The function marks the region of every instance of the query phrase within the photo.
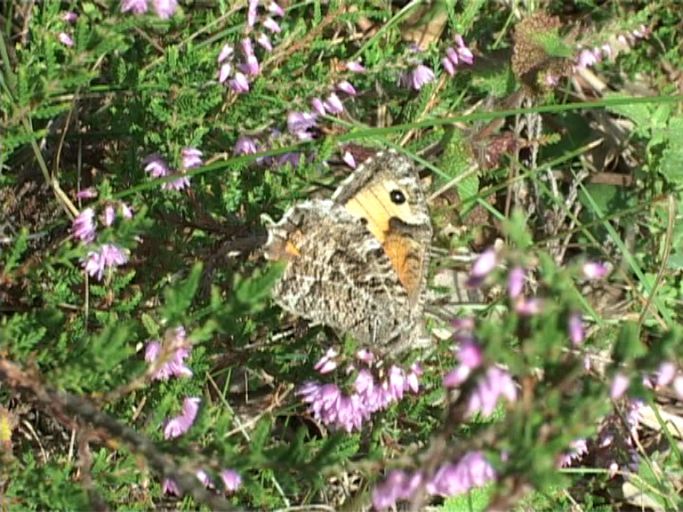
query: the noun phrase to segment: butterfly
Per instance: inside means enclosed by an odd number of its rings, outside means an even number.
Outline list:
[[[312,199],[296,204],[285,213],[279,222],[267,225],[268,239],[264,247],[264,255],[268,260],[285,262],[285,270],[271,292],[275,302],[286,311],[315,323],[328,325],[340,334],[349,334],[365,347],[400,351],[423,341],[422,318],[429,259],[429,249],[433,231],[425,197],[416,167],[410,159],[393,150],[378,153],[359,166],[336,190],[330,199]]]

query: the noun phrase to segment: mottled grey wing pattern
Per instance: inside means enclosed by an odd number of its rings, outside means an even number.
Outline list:
[[[281,279],[273,288],[273,297],[282,308],[294,314],[329,326],[341,333],[348,333],[361,343],[367,345],[383,345],[395,341],[408,326],[412,317],[406,292],[401,285],[381,244],[372,236],[358,219],[351,215],[341,206],[329,200],[311,200],[296,205],[276,224],[269,228],[270,237],[266,249],[266,258],[274,260],[287,260],[288,264]],[[287,253],[287,243],[295,244],[298,255]]]

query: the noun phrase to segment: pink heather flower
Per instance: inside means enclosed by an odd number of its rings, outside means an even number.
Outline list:
[[[240,65],[240,69],[245,73],[250,76],[257,76],[260,72],[260,68],[259,63],[255,55],[250,55],[246,57],[246,62]]]
[[[177,496],[181,496],[181,492],[177,485],[173,480],[169,479],[164,479],[162,485],[162,492],[165,494],[171,494]]]
[[[344,107],[339,97],[335,93],[331,93],[324,102],[325,109],[332,114],[338,114],[344,112]]]
[[[182,410],[180,415],[170,419],[167,423],[164,429],[164,437],[166,440],[176,438],[188,431],[195,421],[199,408],[200,398],[194,397],[186,397],[183,402]]]
[[[428,83],[432,82],[435,78],[433,71],[428,67],[423,64],[419,64],[412,70],[403,76],[402,82],[404,86],[411,87],[415,90],[419,90]]]
[[[340,91],[341,91],[351,96],[355,96],[357,94],[356,90],[352,84],[349,81],[345,80],[337,84],[336,88]]]
[[[64,45],[68,47],[73,47],[74,43],[72,37],[68,34],[64,32],[60,32],[58,35],[58,40]]]
[[[645,38],[649,36],[651,32],[649,28],[642,24],[638,28],[633,30],[631,33],[634,37],[640,39]]]
[[[600,47],[603,57],[608,59],[612,57],[613,52],[612,48],[608,43],[604,44]]]
[[[456,72],[456,71],[455,67],[451,61],[448,57],[444,57],[441,61],[444,69],[450,76],[454,76]]]
[[[316,126],[317,115],[310,112],[300,112],[290,111],[287,116],[287,121],[288,131],[302,140],[310,140],[312,134],[308,131]]]
[[[549,73],[545,75],[544,80],[546,85],[550,87],[558,86],[559,82],[559,76]]]
[[[469,316],[470,317],[462,317],[456,318],[452,320],[451,324],[455,331],[470,332],[474,329],[475,325],[475,321],[473,317]]]
[[[356,355],[355,355],[357,359],[367,364],[371,364],[374,360],[375,358],[374,354],[370,351],[366,349],[361,349],[357,351]]]
[[[539,314],[543,308],[543,303],[540,299],[536,298],[528,298],[520,296],[515,302],[515,310],[519,315],[526,316],[531,316]]]
[[[583,274],[585,278],[592,280],[599,280],[605,278],[609,273],[609,268],[605,263],[601,262],[590,261],[583,264],[582,269]]]
[[[93,187],[89,187],[79,191],[76,195],[77,200],[78,199],[89,199],[97,197],[97,192]]]
[[[289,165],[294,168],[298,167],[302,159],[302,155],[298,153],[289,152],[281,155],[274,161],[277,166],[282,166]],[[306,140],[305,138],[301,140]]]
[[[62,16],[62,20],[68,23],[72,24],[76,22],[78,18],[78,16],[75,12],[71,11],[66,11]]]
[[[152,380],[167,380],[172,377],[190,377],[194,374],[191,369],[185,365],[185,359],[190,356],[191,346],[184,341],[184,329],[182,332],[182,340],[171,342],[168,352],[163,359],[163,363],[159,365],[159,361],[162,349],[161,344],[157,341],[152,341],[147,344],[145,352],[145,359],[155,370],[152,376]]]
[[[264,33],[261,33],[256,40],[257,44],[258,44],[268,52],[272,52],[273,48],[271,41],[268,36]]]
[[[131,208],[124,202],[120,202],[120,210],[121,214],[124,219],[131,219],[133,216],[133,212]]]
[[[239,137],[235,144],[233,151],[235,155],[254,154],[258,152],[257,147],[256,140],[250,137],[244,135]]]
[[[217,61],[219,64],[232,57],[234,53],[234,49],[232,45],[231,45],[227,43],[225,44],[224,44],[217,58]]]
[[[579,69],[583,69],[594,66],[598,61],[593,51],[587,49],[583,49],[579,54],[577,61],[576,67]]]
[[[91,208],[84,208],[74,220],[72,224],[72,232],[73,236],[83,242],[87,243],[92,242],[95,238],[96,233],[95,216],[95,211]]]
[[[497,263],[497,256],[494,249],[490,248],[480,254],[473,264],[466,284],[470,287],[477,287],[481,285],[486,277],[493,271]]]
[[[458,66],[460,62],[460,57],[459,59],[458,52],[452,47],[448,47],[446,50],[446,58],[450,61],[453,66]]]
[[[202,165],[202,152],[196,148],[190,147],[186,147],[181,150],[181,154],[182,166],[185,169],[189,169],[197,167]]]
[[[297,393],[305,403],[309,403],[309,412],[313,414],[315,419],[335,429],[341,429],[349,432],[360,429],[363,422],[368,420],[374,412],[385,409],[402,398],[405,392],[414,390],[418,388],[419,367],[413,368],[408,376],[401,368],[394,366],[389,370],[388,378],[378,383],[366,368],[359,371],[353,386],[355,391],[350,395],[345,395],[336,384],[323,384],[316,382],[308,382],[301,387]]]
[[[429,494],[438,495],[446,497],[462,494],[474,488],[481,487],[495,479],[496,475],[495,471],[481,452],[475,451],[466,453],[457,463],[448,463],[440,467],[430,481],[426,484],[426,489]]]
[[[156,154],[152,154],[147,157],[144,162],[147,164],[144,169],[145,171],[149,173],[151,177],[156,178],[164,177],[170,174],[170,171],[166,162],[160,155]]]
[[[500,368],[493,366],[486,371],[477,384],[469,399],[467,411],[470,416],[478,412],[483,416],[490,416],[495,409],[498,401],[501,396],[505,398],[510,402],[514,402],[517,397],[517,392],[514,381],[508,372]]]
[[[240,43],[243,55],[246,57],[255,55],[254,53],[253,46],[252,42],[250,38],[244,38]]]
[[[105,206],[102,220],[104,225],[108,227],[112,225],[115,219],[115,210],[113,205],[109,204]]]
[[[317,114],[321,115],[325,115],[326,113],[325,107],[323,101],[319,98],[316,97],[311,100],[311,107],[315,110]]]
[[[168,19],[174,14],[178,7],[177,0],[153,0],[154,9],[158,17],[162,19]]]
[[[483,353],[480,346],[472,338],[463,338],[458,347],[457,355],[460,365],[445,375],[443,381],[443,385],[448,388],[453,388],[458,386],[466,380],[474,369],[478,368],[483,362]]]
[[[235,93],[240,94],[248,92],[250,89],[249,82],[246,76],[241,72],[236,72],[234,78],[229,81],[229,86]]]
[[[421,367],[418,363],[414,363],[411,367],[410,372],[406,376],[406,383],[407,389],[414,393],[418,393],[419,389],[419,379],[422,375],[423,371]]]
[[[630,380],[625,375],[619,372],[614,375],[611,385],[610,390],[610,398],[613,400],[617,400],[622,397],[628,388],[630,384]]]
[[[314,368],[318,373],[323,374],[328,373],[332,371],[337,368],[337,363],[335,360],[338,354],[338,352],[332,348],[329,348],[323,357],[315,364]]]
[[[357,165],[355,159],[351,153],[347,151],[342,155],[342,159],[347,165],[353,169],[355,169]]]
[[[282,17],[284,16],[285,12],[283,8],[275,2],[271,1],[268,6],[268,10],[273,16]]]
[[[184,189],[190,186],[190,181],[189,177],[184,176],[175,180],[168,182],[163,183],[161,187],[164,190],[174,190],[179,191]]]
[[[378,510],[382,510],[394,507],[397,501],[406,500],[410,499],[417,490],[422,482],[422,475],[419,471],[411,474],[401,470],[392,470],[384,481],[376,486],[372,494],[372,500],[374,508]]]
[[[262,23],[263,27],[270,31],[274,33],[279,33],[281,32],[281,28],[278,23],[273,20],[272,18],[268,17]]]
[[[220,472],[220,477],[223,482],[224,488],[226,492],[233,492],[237,490],[241,485],[242,481],[240,475],[234,470],[230,469],[226,469]]]
[[[668,361],[663,361],[660,365],[656,373],[656,387],[661,387],[669,385],[675,377],[677,372],[677,368],[675,364]]]
[[[463,39],[461,35],[456,35],[455,40],[457,47],[457,53],[460,60],[465,64],[472,65],[474,60],[474,56],[470,49],[466,46]]]
[[[247,19],[247,23],[249,27],[253,27],[255,25],[257,17],[257,12],[259,1],[257,0],[249,0],[248,2]]]
[[[584,454],[588,453],[588,447],[585,439],[578,439],[570,442],[570,450],[566,453],[561,455],[557,464],[561,467],[565,467],[571,465],[575,461],[580,459]]]
[[[525,277],[525,270],[521,267],[517,266],[510,271],[508,275],[508,294],[511,299],[515,299],[522,293],[524,285]]]
[[[134,14],[141,14],[146,12],[148,8],[147,0],[122,0],[121,5],[121,13],[130,12]]]
[[[196,475],[197,479],[201,482],[203,486],[209,488],[209,487],[213,487],[211,480],[208,475],[203,469],[200,469],[196,471]]]
[[[232,72],[233,68],[232,64],[228,62],[221,65],[219,72],[218,83],[222,84],[229,78]]]
[[[360,61],[361,60],[358,60],[354,61],[347,61],[345,65],[346,69],[352,72],[357,73],[362,73],[366,71],[365,67],[364,67]]]
[[[567,328],[569,337],[572,345],[577,346],[583,342],[585,338],[585,332],[583,324],[582,315],[579,313],[571,313],[568,319],[568,324]]]
[[[103,244],[98,250],[88,252],[83,264],[85,270],[91,277],[95,277],[98,281],[102,279],[105,269],[112,268],[123,265],[128,262],[128,256],[125,250],[113,244]]]

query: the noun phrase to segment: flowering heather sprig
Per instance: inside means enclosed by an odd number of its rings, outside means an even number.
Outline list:
[[[563,454],[559,457],[558,464],[559,467],[565,467],[569,466],[579,459],[588,452],[588,447],[587,443],[585,439],[578,439],[571,442],[569,451]]]
[[[235,144],[233,151],[235,155],[254,154],[258,152],[257,142],[256,139],[244,135],[240,136]]]
[[[457,47],[448,47],[446,50],[446,54],[441,61],[444,68],[449,75],[453,76],[456,72],[457,68],[462,65],[472,65],[474,61],[474,56],[471,50],[466,45],[461,35],[456,35],[454,39]]]
[[[253,40],[267,52],[273,51],[273,45],[268,35],[262,31],[257,31],[254,39],[252,40],[253,30],[259,22],[262,28],[272,33],[281,33],[281,27],[272,17],[260,18],[258,14],[260,0],[249,0],[247,4],[247,22],[250,34],[239,42],[243,61],[236,66],[233,61],[234,49],[228,44],[223,46],[217,60],[220,66],[218,74],[220,84],[227,83],[231,90],[237,94],[244,94],[250,91],[250,84],[249,77],[254,77],[260,74],[261,70],[258,58],[254,49]],[[269,1],[266,8],[270,15],[280,17],[284,16],[284,11],[277,3]]]
[[[186,147],[181,150],[181,156],[182,168],[186,170],[194,168],[201,166],[203,162],[202,157],[202,153],[199,149],[191,147]]]
[[[580,50],[575,59],[575,70],[585,69],[591,67],[605,59],[610,59],[617,55],[620,49],[632,47],[640,40],[647,38],[651,34],[651,30],[646,25],[640,25],[639,27],[629,32],[617,35],[612,41],[589,49],[585,48]]]
[[[350,152],[346,151],[345,151],[342,156],[342,160],[350,167],[354,170],[357,166],[357,164],[354,157]]]
[[[156,15],[162,19],[168,19],[174,14],[178,7],[177,0],[152,0],[152,5]],[[148,0],[121,0],[121,12],[124,13],[129,12],[133,14],[142,14],[148,11]]]
[[[467,408],[467,415],[472,416],[477,413],[485,417],[489,416],[493,413],[501,396],[511,402],[516,401],[517,395],[517,391],[516,386],[510,374],[505,370],[496,366],[492,366],[486,370],[485,374],[481,376],[470,396]]]
[[[145,351],[145,361],[147,361],[153,371],[151,376],[153,380],[167,380],[172,377],[191,377],[193,374],[192,370],[185,364],[185,359],[190,356],[191,346],[186,337],[186,332],[184,327],[180,326],[166,332],[164,348],[159,341],[155,340],[148,342]]]
[[[521,295],[524,287],[525,277],[525,269],[519,266],[516,266],[509,272],[508,277],[508,296],[512,299],[514,299]]]
[[[353,386],[354,391],[351,395],[347,395],[335,384],[324,384],[317,382],[308,382],[301,387],[297,393],[303,401],[309,404],[309,410],[317,420],[335,429],[341,429],[349,432],[360,429],[363,422],[368,420],[375,412],[386,409],[392,404],[402,399],[406,392],[416,393],[419,389],[419,377],[422,373],[418,365],[414,365],[408,373],[396,366],[392,366],[389,370],[388,375],[383,381],[377,382],[369,370],[362,369],[358,372]]]
[[[583,323],[582,316],[580,313],[573,313],[569,316],[567,328],[570,340],[573,346],[577,346],[581,344],[585,338],[585,331]]]
[[[199,408],[200,398],[194,397],[186,397],[183,402],[181,414],[168,420],[164,429],[164,437],[166,440],[176,438],[187,432],[194,423],[196,419]]]
[[[106,269],[114,268],[126,264],[128,260],[128,251],[114,244],[104,244],[96,250],[89,251],[86,257],[83,261],[83,267],[88,274],[98,280],[102,280],[104,273]]]
[[[364,73],[366,70],[360,60],[355,60],[357,61],[347,61],[345,64],[346,69],[349,71],[356,73]]]
[[[86,188],[81,190],[76,194],[76,198],[79,199],[89,199],[97,197],[97,191],[92,187],[88,187]]]
[[[431,82],[435,79],[435,74],[430,68],[423,64],[417,64],[409,71],[404,72],[400,77],[399,84],[404,87],[411,88],[415,90],[420,90],[425,85]]]
[[[91,242],[95,239],[96,233],[96,228],[95,213],[93,209],[89,207],[82,210],[72,223],[72,235],[81,241],[87,243]]]
[[[309,131],[317,126],[317,114],[310,112],[299,112],[293,111],[288,113],[287,118],[287,124],[288,130],[291,134],[296,136],[300,140],[304,141],[313,139],[313,134]]]
[[[234,493],[241,485],[242,481],[240,476],[234,469],[225,469],[221,471],[219,475],[223,484],[224,489],[226,493]],[[164,479],[162,486],[162,492],[165,494],[171,494],[180,497],[182,494],[175,481],[168,479]],[[206,488],[213,489],[216,487],[208,475],[204,470],[200,469],[196,471],[196,477]]]
[[[475,340],[470,337],[462,337],[458,346],[456,356],[460,364],[457,367],[446,374],[443,379],[443,385],[448,388],[453,388],[462,384],[469,376],[473,370],[481,366],[483,359],[483,352],[480,346]]]
[[[585,278],[591,280],[600,280],[604,278],[609,274],[610,270],[609,266],[605,262],[589,261],[584,263],[582,267],[582,272]]]
[[[325,374],[330,372],[337,368],[337,361],[334,359],[338,356],[338,352],[332,348],[331,348],[326,351],[324,356],[314,365],[314,369],[321,374]]]
[[[62,18],[63,21],[70,24],[74,24],[77,20],[79,15],[72,11],[68,11],[63,13]]]
[[[480,254],[473,264],[466,284],[470,287],[479,287],[483,283],[485,279],[495,268],[498,261],[497,255],[494,249],[490,248]]]
[[[149,173],[152,178],[161,178],[173,174],[166,161],[158,154],[149,155],[144,161],[145,165],[144,170]],[[190,185],[189,177],[185,176],[181,176],[181,177],[173,181],[163,183],[161,187],[164,190],[182,190]]]
[[[433,477],[426,483],[422,471],[408,472],[400,470],[392,470],[383,483],[376,486],[372,494],[373,505],[378,511],[394,507],[397,502],[411,499],[419,488],[424,485],[427,494],[448,497],[462,494],[474,488],[481,487],[496,479],[496,474],[494,469],[481,452],[474,451],[466,453],[457,463],[447,463],[438,468]]]
[[[64,32],[59,32],[58,37],[59,42],[68,47],[73,47],[74,43],[73,39],[68,33]]]

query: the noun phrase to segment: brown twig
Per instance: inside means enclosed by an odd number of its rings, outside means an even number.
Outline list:
[[[150,466],[163,477],[175,481],[180,490],[191,495],[197,503],[204,503],[214,510],[234,510],[225,499],[205,489],[192,470],[182,468],[168,455],[160,451],[152,441],[126,425],[97,409],[91,401],[83,397],[54,389],[42,382],[39,375],[25,371],[13,362],[5,358],[0,358],[0,380],[13,389],[23,394],[40,407],[53,413],[56,420],[63,424],[72,425],[69,417],[74,416],[80,420],[106,432],[109,438],[120,441],[127,445],[132,452],[142,455]]]

